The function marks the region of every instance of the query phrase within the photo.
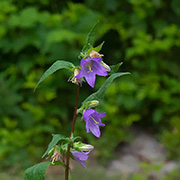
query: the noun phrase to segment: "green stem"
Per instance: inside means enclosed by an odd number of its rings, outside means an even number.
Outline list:
[[[73,136],[75,125],[77,113],[78,104],[79,96],[80,86],[78,83],[77,87],[76,102],[74,112],[72,126],[70,136],[70,138],[73,138]],[[70,153],[70,144],[68,144],[67,151],[66,161],[65,176],[65,180],[69,180],[69,167]]]

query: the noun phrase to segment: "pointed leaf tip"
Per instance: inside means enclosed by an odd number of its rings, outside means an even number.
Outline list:
[[[120,67],[121,65],[122,67],[123,62],[121,62],[115,65],[111,65],[110,67],[111,71],[107,74],[111,75],[117,72]]]
[[[99,23],[99,19],[89,32],[86,39],[86,42],[82,49],[82,53],[85,54],[86,54],[86,53],[93,43],[94,36]]]
[[[85,102],[90,101],[94,99],[95,99],[99,101],[103,98],[104,95],[106,90],[108,87],[113,81],[115,79],[121,76],[126,75],[131,73],[128,72],[123,72],[119,73],[115,73],[108,77],[101,87],[96,92],[92,94],[83,101],[82,104],[87,103]]]
[[[38,82],[35,88],[34,87],[34,91],[35,91],[39,84],[45,79],[52,74],[58,70],[65,68],[66,69],[71,69],[75,67],[73,63],[66,61],[61,60],[57,60],[56,62],[51,65],[49,69],[47,69]]]
[[[49,144],[47,149],[43,155],[42,158],[44,158],[49,152],[60,140],[64,140],[65,138],[65,136],[60,134],[54,134],[52,135],[53,137],[50,143]]]

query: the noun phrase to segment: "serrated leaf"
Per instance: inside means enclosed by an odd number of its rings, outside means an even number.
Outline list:
[[[58,60],[54,63],[53,63],[51,67],[46,71],[45,72],[40,79],[37,84],[34,90],[35,91],[38,85],[46,78],[58,70],[65,68],[66,69],[71,69],[75,67],[73,63],[67,61],[59,60]]]
[[[47,168],[50,166],[51,162],[49,161],[45,162],[43,162],[35,165],[29,168],[25,171],[24,180],[45,180],[45,177],[44,176]]]
[[[111,71],[110,71],[109,75],[111,75],[117,72],[119,68],[123,63],[124,62],[121,62],[115,65],[110,66]]]
[[[48,146],[48,148],[44,154],[43,154],[42,158],[44,158],[48,153],[60,140],[64,140],[65,138],[66,137],[60,134],[54,134],[52,135],[53,137],[51,141]]]
[[[130,74],[129,72],[125,72],[123,73],[115,73],[110,76],[99,89],[99,90],[92,94],[84,100],[82,104],[83,104],[88,101],[95,100],[96,100],[100,101],[103,97],[105,93],[105,92],[108,87],[112,82],[113,80],[121,76],[128,74]]]
[[[83,48],[82,49],[82,53],[85,54],[86,54],[86,53],[93,43],[93,39],[98,25],[99,21],[93,26],[93,27],[90,31],[87,36],[86,42]]]

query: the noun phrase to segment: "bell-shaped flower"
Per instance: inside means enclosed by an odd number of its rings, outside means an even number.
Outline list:
[[[99,126],[104,126],[106,125],[102,123],[100,117],[105,117],[106,115],[106,113],[100,113],[93,109],[88,109],[84,112],[83,117],[86,123],[86,129],[88,134],[91,131],[95,136],[99,138],[101,133],[100,134],[100,130]]]
[[[72,155],[73,155],[75,160],[80,163],[86,168],[86,165],[84,161],[88,159],[89,155],[88,155],[90,151],[89,152],[85,152],[81,151],[83,152],[75,151],[71,151]]]
[[[108,75],[106,70],[101,64],[101,57],[95,57],[91,58],[83,59],[81,61],[81,69],[79,73],[75,78],[79,79],[84,77],[89,85],[94,88],[96,76],[96,74],[100,76],[106,76]]]

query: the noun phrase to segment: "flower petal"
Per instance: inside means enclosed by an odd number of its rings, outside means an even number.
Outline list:
[[[94,118],[98,123],[98,125],[104,126],[106,125],[102,123],[100,117],[94,116]]]
[[[81,161],[80,163],[86,168],[87,168],[85,162]]]
[[[81,65],[82,68],[87,62],[91,61],[91,58],[87,58],[85,59],[81,59],[80,65]]]
[[[89,121],[87,121],[86,124],[86,132],[89,133],[90,132],[89,129]]]
[[[93,120],[90,120],[89,123],[89,128],[92,133],[97,137],[99,138],[100,136],[100,130],[99,125],[95,124]]]
[[[85,121],[88,121],[91,115],[92,114],[96,111],[93,109],[88,109],[84,112],[83,117]]]
[[[83,161],[88,159],[89,155],[83,152],[75,151],[71,151],[74,152],[73,155],[74,156],[80,160],[82,160]]]
[[[88,159],[89,155],[87,154],[90,152],[86,153],[77,151],[71,151],[71,152],[74,157],[76,161],[80,163],[86,168],[86,165],[84,161]]]
[[[100,63],[102,59],[101,57],[94,57],[90,59],[94,61],[95,61],[100,64]]]
[[[106,113],[101,113],[97,112],[98,116],[101,117],[105,117],[106,115]]]
[[[99,122],[99,125],[104,127],[106,125],[101,122]]]
[[[78,75],[75,76],[75,78],[79,79],[85,76],[84,75],[84,74],[82,69],[81,69]]]
[[[85,78],[88,84],[93,88],[94,88],[95,81],[95,77],[96,78],[94,73],[89,73],[89,74],[85,76]]]
[[[107,76],[108,75],[106,69],[100,64],[96,62],[95,61],[92,65],[93,72],[98,75],[101,76]]]

